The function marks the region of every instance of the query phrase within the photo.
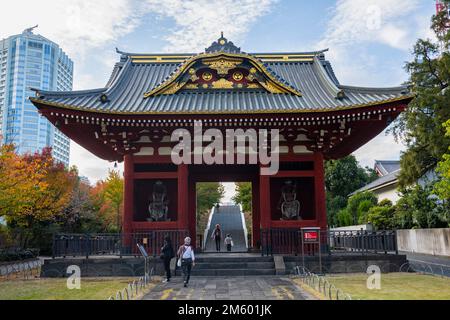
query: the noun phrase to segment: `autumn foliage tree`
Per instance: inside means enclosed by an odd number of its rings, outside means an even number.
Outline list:
[[[91,198],[95,206],[94,210],[98,213],[98,218],[103,227],[103,230],[109,232],[120,232],[120,220],[123,213],[123,191],[124,185],[123,180],[118,171],[111,170],[106,180],[102,180],[98,181],[91,191]]]
[[[52,157],[50,148],[45,148],[39,153],[20,155],[16,154],[12,145],[3,145],[0,149],[0,216],[4,218],[10,227],[18,231],[21,246],[26,246],[28,242],[34,235],[33,231],[39,224],[57,221],[58,217],[69,204],[77,177],[76,171],[66,169],[63,164],[55,162]]]

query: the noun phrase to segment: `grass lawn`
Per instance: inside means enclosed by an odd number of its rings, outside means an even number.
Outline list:
[[[389,273],[381,275],[381,290],[371,290],[367,289],[366,282],[369,275],[363,274],[329,275],[326,277],[330,283],[334,284],[338,288],[351,295],[354,300],[360,299],[363,300],[450,300],[450,278],[444,278],[436,276],[413,273]]]
[[[67,289],[66,284],[67,279],[57,278],[47,279],[0,281],[0,300],[105,300],[111,296],[115,296],[116,292],[125,288],[131,282],[136,279],[128,278],[81,278],[81,290],[71,290]]]

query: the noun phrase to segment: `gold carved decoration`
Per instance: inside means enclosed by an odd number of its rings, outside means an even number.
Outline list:
[[[252,81],[256,78],[255,77],[253,74],[249,74],[246,78],[247,80]]]
[[[199,78],[196,74],[192,74],[190,78],[192,82],[194,82],[198,80]]]
[[[244,77],[243,73],[238,71],[236,72],[234,72],[233,75],[233,79],[236,81],[241,81]]]
[[[236,66],[242,64],[244,60],[240,59],[237,59],[229,57],[221,57],[217,59],[203,59],[203,63],[213,69],[217,71],[219,75],[227,75],[229,71],[230,70],[236,68]]]
[[[215,89],[229,89],[233,88],[233,82],[227,80],[223,78],[220,79],[220,80],[212,82],[212,87]]]
[[[183,87],[186,83],[187,82],[183,82],[179,83],[175,82],[169,87],[165,90],[163,94],[166,95],[174,94],[175,93]]]
[[[227,53],[219,52],[217,53],[206,53],[190,57],[177,70],[171,77],[144,94],[144,98],[148,98],[152,96],[174,94],[186,84],[186,80],[179,79],[185,74],[189,74],[188,78],[194,82],[198,80],[196,73],[195,65],[200,62],[205,65],[216,71],[220,77],[228,75],[229,71],[239,66],[245,61],[250,64],[249,74],[246,78],[251,82],[257,80],[258,86],[262,86],[268,91],[275,94],[292,94],[297,96],[301,96],[301,92],[277,79],[267,68],[263,63],[253,56],[239,53]],[[216,81],[216,86],[223,87],[232,87],[224,81]],[[212,80],[207,76],[208,82]],[[247,88],[251,88],[250,84]]]
[[[191,84],[188,84],[184,87],[187,89],[198,89],[198,84],[194,83],[189,83]]]
[[[202,79],[206,81],[210,81],[212,78],[213,77],[211,73],[209,72],[204,72],[202,75]]]
[[[283,91],[277,86],[268,81],[266,82],[260,82],[261,85],[268,91],[275,94],[280,94],[285,92]]]
[[[247,85],[247,88],[252,89],[258,89],[262,87],[258,84],[256,83],[255,83],[251,83]]]

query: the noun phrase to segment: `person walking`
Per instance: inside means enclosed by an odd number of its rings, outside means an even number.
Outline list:
[[[226,246],[228,252],[232,252],[231,251],[233,245],[233,241],[231,235],[232,234],[227,234],[227,235],[224,242]]]
[[[162,282],[169,282],[171,278],[170,262],[175,256],[175,255],[171,240],[169,236],[164,237],[164,245],[161,249],[161,258],[163,261],[166,274],[166,278],[167,279]]]
[[[190,279],[191,270],[194,265],[195,267],[195,260],[194,251],[191,245],[191,238],[187,236],[184,240],[184,244],[179,247],[177,254],[179,260],[181,260],[181,266],[183,274],[184,283],[184,287],[187,287],[188,284]]]
[[[222,232],[219,224],[217,224],[212,234],[211,238],[215,240],[216,247],[216,251],[219,252],[221,248],[220,248],[222,236]]]

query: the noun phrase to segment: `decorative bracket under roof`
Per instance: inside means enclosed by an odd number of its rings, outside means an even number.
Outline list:
[[[178,67],[168,79],[144,94],[145,98],[161,95],[169,95],[174,94],[182,90],[195,90],[199,91],[223,89],[247,91],[250,90],[257,90],[266,91],[275,94],[292,94],[297,96],[301,96],[300,91],[290,85],[280,77],[267,68],[262,62],[255,57],[251,55],[243,53],[233,53],[218,51],[220,52],[207,52],[191,57]],[[224,45],[230,44],[232,42],[226,42]]]

